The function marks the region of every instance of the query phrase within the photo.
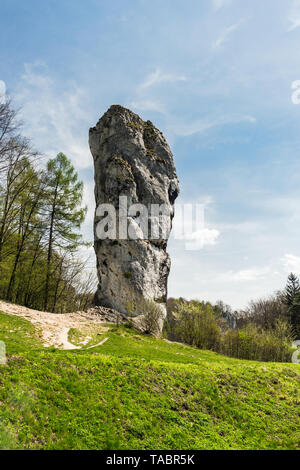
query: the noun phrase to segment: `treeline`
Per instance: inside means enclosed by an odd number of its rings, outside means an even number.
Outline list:
[[[179,341],[203,349],[207,349],[233,357],[241,359],[281,362],[290,362],[293,351],[292,341],[300,338],[300,286],[299,279],[294,274],[290,274],[286,288],[267,299],[261,299],[251,302],[246,310],[238,312],[233,310],[222,302],[213,305],[208,302],[190,301],[183,299],[170,299],[168,303],[168,314],[165,326],[165,334],[171,341]]]
[[[265,329],[274,329],[276,323],[278,319],[286,322],[290,329],[294,339],[300,339],[300,284],[299,279],[295,274],[291,273],[288,277],[286,287],[281,291],[276,292],[276,293],[268,298],[259,299],[255,301],[251,301],[249,305],[246,309],[239,312],[237,320],[237,326],[242,327],[250,323],[255,324],[258,328]]]
[[[86,208],[82,207],[83,185],[69,159],[61,153],[43,165],[41,156],[33,150],[30,141],[21,135],[16,111],[12,108],[11,101],[0,102],[0,298],[32,308],[54,312],[64,312],[85,309],[91,304],[95,281],[92,274],[83,276],[84,263],[78,256],[78,249],[84,244],[79,229],[85,218]]]

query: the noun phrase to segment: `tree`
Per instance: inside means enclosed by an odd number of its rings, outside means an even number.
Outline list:
[[[17,221],[18,231],[15,237],[15,249],[13,267],[10,276],[6,297],[9,300],[13,300],[13,291],[17,270],[23,253],[26,247],[26,243],[32,239],[33,233],[41,229],[43,222],[40,217],[40,211],[44,202],[45,179],[43,173],[35,170],[32,165],[28,165],[25,172],[22,174],[22,178],[26,183],[26,191],[21,191],[21,192],[15,202],[18,215]]]
[[[300,339],[300,292],[297,292],[294,297],[292,305],[289,307],[290,317],[290,321],[293,329],[293,333],[294,333],[296,339]]]
[[[81,208],[83,192],[83,183],[78,180],[78,175],[75,170],[70,161],[63,153],[59,153],[56,158],[49,160],[47,166],[47,194],[46,215],[48,220],[47,253],[47,259],[44,302],[44,309],[48,310],[50,283],[53,256],[54,248],[66,249],[71,252],[77,249],[81,245],[83,244],[81,235],[77,232],[85,218],[86,208]]]
[[[271,329],[275,327],[275,323],[278,318],[283,320],[287,320],[289,316],[288,308],[285,302],[285,296],[280,292],[279,292],[267,298],[261,298],[250,302],[248,306],[245,310],[241,311],[237,318],[237,323],[238,327],[242,327],[250,323],[254,324],[257,326],[267,329]]]
[[[284,298],[285,304],[289,307],[291,307],[297,294],[300,292],[300,286],[298,277],[294,274],[292,272],[288,277],[287,284],[284,293]]]
[[[17,146],[20,139],[20,135],[18,133],[20,125],[16,120],[17,114],[16,110],[14,110],[9,99],[5,99],[5,101],[0,101],[0,174],[6,167],[6,161],[7,153],[9,152]]]
[[[215,313],[211,304],[207,302],[202,302],[193,300],[186,302],[178,302],[176,310],[177,323],[176,328],[178,332],[178,340],[185,343],[202,349],[217,350],[220,341],[221,333]]]
[[[11,231],[16,231],[16,217],[18,212],[17,208],[17,200],[21,194],[25,192],[31,180],[32,175],[28,169],[36,157],[36,153],[32,151],[29,142],[25,139],[20,138],[14,147],[6,151],[5,162],[5,166],[3,166],[0,175],[0,193],[1,197],[0,204],[0,261],[1,263],[3,247],[6,238],[11,235]],[[23,177],[25,173],[27,177]]]
[[[32,148],[29,140],[20,134],[21,126],[17,119],[17,112],[13,107],[10,100],[0,101],[0,297],[41,311],[46,304],[53,311],[65,312],[90,307],[94,280],[94,275],[86,275],[86,262],[80,259],[76,250],[82,243],[78,230],[84,218],[85,210],[81,206],[83,186],[69,160],[62,153],[48,162],[46,172],[37,165],[38,154]]]

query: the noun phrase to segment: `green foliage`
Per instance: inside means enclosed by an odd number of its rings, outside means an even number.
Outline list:
[[[270,310],[270,306],[277,306],[276,300],[251,302],[252,314],[241,322],[238,329],[229,328],[229,324],[225,322],[222,316],[224,312],[228,315],[232,313],[228,307],[219,302],[215,307],[208,303],[196,301],[173,300],[169,305],[168,319],[165,328],[165,333],[168,338],[174,341],[180,341],[198,348],[212,350],[235,358],[261,361],[290,362],[293,350],[291,346],[294,337],[292,325],[282,316],[274,316],[274,310]],[[265,320],[269,318],[269,324]],[[281,312],[280,307],[277,311]],[[268,328],[263,326],[267,324]]]
[[[82,275],[82,268],[81,263],[75,260],[76,249],[81,242],[81,237],[76,231],[80,226],[84,216],[85,210],[79,207],[82,195],[82,183],[77,181],[77,176],[72,165],[61,153],[56,160],[51,160],[48,165],[48,173],[35,169],[34,165],[26,158],[18,160],[12,167],[10,173],[11,183],[0,186],[0,192],[3,197],[0,204],[0,297],[4,299],[42,310],[45,306],[45,297],[48,290],[46,306],[53,311],[68,311],[72,309],[85,308],[90,305],[92,298],[91,291],[83,295],[79,280]],[[53,187],[55,183],[53,174],[59,179],[56,197],[53,192]]]
[[[157,336],[160,336],[161,329],[163,324],[163,312],[160,306],[151,300],[146,299],[142,297],[138,303],[138,311],[141,316],[140,318],[142,328],[145,333]]]
[[[296,339],[300,338],[300,292],[297,292],[293,300],[292,304],[289,309],[290,317],[291,324],[293,329],[294,335]]]
[[[140,330],[147,334],[158,336],[162,335],[161,334],[161,330],[163,326],[164,317],[162,308],[155,302],[151,300],[145,298],[141,296],[137,299],[134,295],[134,299],[130,299],[127,304],[126,309],[128,313],[132,317],[138,317],[136,320]]]
[[[7,449],[144,449],[270,449],[300,449],[296,431],[299,427],[299,367],[295,364],[271,364],[231,359],[209,351],[202,351],[183,345],[171,344],[153,337],[140,335],[123,327],[115,327],[106,333],[109,339],[104,345],[94,349],[70,351],[48,350],[31,351],[12,355],[8,346],[8,365],[0,368],[0,447]]]
[[[284,293],[284,299],[287,306],[290,307],[292,306],[296,296],[300,291],[300,286],[298,277],[295,274],[291,273],[288,277],[287,284]]]
[[[127,124],[131,127],[137,131],[142,131],[143,129],[143,125],[141,123],[137,122],[130,120],[132,121],[128,121]]]
[[[187,344],[203,349],[217,350],[220,342],[221,335],[217,320],[212,307],[209,303],[207,303],[196,301],[191,301],[189,302],[178,302],[175,312],[176,322],[176,331],[177,341],[181,341]]]
[[[68,335],[68,340],[73,344],[84,348],[88,348],[96,345],[104,339],[109,328],[103,325],[98,325],[92,324],[89,326],[83,326],[79,329],[75,328],[70,328]]]
[[[295,338],[300,338],[300,283],[298,278],[295,274],[291,273],[288,278],[286,287],[283,294],[283,299],[285,304],[288,308],[289,319],[291,323],[293,330]]]
[[[63,153],[59,153],[56,158],[48,161],[47,168],[47,203],[46,207],[47,219],[47,261],[44,305],[44,309],[47,310],[49,302],[50,287],[53,255],[54,248],[63,248],[70,252],[74,252],[82,243],[81,236],[77,231],[80,227],[85,218],[86,208],[81,207],[83,192],[83,183],[78,180],[78,176],[71,162]],[[56,299],[54,299],[54,311],[56,306]]]
[[[285,362],[290,362],[293,351],[291,346],[292,342],[292,334],[291,329],[287,323],[281,320],[278,320],[274,329],[265,330],[259,328],[254,324],[249,323],[247,326],[237,330],[228,330],[225,334],[222,339],[220,350],[222,353],[232,357],[260,361]]]
[[[7,353],[10,354],[14,354],[30,350],[41,349],[44,347],[41,339],[41,334],[40,330],[34,327],[31,323],[24,319],[13,315],[4,314],[0,312],[0,341],[5,342]]]
[[[38,309],[48,308],[50,310],[59,312],[87,308],[91,302],[94,283],[89,275],[84,278],[82,274],[82,264],[76,258],[76,250],[82,242],[79,230],[84,218],[86,209],[81,207],[83,187],[70,161],[64,154],[60,153],[56,158],[49,160],[45,169],[41,170],[37,153],[32,150],[29,140],[20,135],[15,113],[9,101],[0,105],[0,298]]]

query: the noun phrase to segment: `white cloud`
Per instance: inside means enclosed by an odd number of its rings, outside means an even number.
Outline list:
[[[74,83],[69,83],[67,88],[59,91],[56,83],[50,76],[46,65],[42,63],[25,64],[25,71],[19,83],[15,98],[21,105],[24,118],[25,133],[32,138],[37,149],[48,156],[54,156],[61,151],[69,157],[78,169],[92,166],[92,161],[88,145],[88,130],[86,124],[89,118],[88,113],[84,110],[85,96],[83,90]]]
[[[161,103],[154,100],[147,99],[143,100],[133,101],[128,105],[131,107],[137,110],[142,111],[153,111],[161,113],[166,113],[165,108]]]
[[[158,67],[155,71],[146,77],[145,81],[141,84],[139,88],[142,90],[142,89],[146,89],[158,84],[165,82],[166,82],[187,81],[186,77],[182,75],[178,75],[167,73],[162,72]]]
[[[218,10],[226,6],[231,4],[232,0],[212,0],[213,8],[214,10]]]
[[[262,226],[259,222],[255,221],[241,221],[241,222],[229,224],[228,223],[224,223],[219,225],[222,230],[227,232],[234,233],[240,233],[244,235],[242,236],[249,234],[257,234],[261,228]]]
[[[152,88],[162,83],[173,83],[182,81],[186,81],[188,79],[183,75],[178,75],[170,73],[163,72],[159,67],[155,71],[148,75],[142,83],[137,86],[136,90],[136,94],[137,98],[130,102],[129,106],[139,111],[153,111],[164,114],[167,114],[166,108],[162,103],[162,99],[153,98],[152,93],[153,93]]]
[[[85,184],[84,186],[83,201],[84,203],[87,207],[88,208],[85,220],[85,224],[90,224],[91,228],[93,224],[95,205],[94,184]]]
[[[297,274],[299,274],[300,272],[300,257],[292,254],[286,254],[282,259],[283,264],[284,268],[287,273],[293,272]]]
[[[197,133],[201,133],[214,127],[219,126],[228,125],[243,122],[248,122],[251,124],[256,124],[256,118],[250,115],[242,115],[240,116],[226,116],[213,119],[209,120],[209,119],[198,120],[191,123],[176,123],[176,125],[170,125],[170,130],[174,132],[177,136],[190,136]]]
[[[0,104],[1,104],[5,103],[6,99],[6,85],[4,81],[0,80]]]
[[[220,234],[218,230],[206,228],[193,232],[185,236],[185,249],[189,251],[197,251],[202,249],[206,246],[212,246],[216,244]]]
[[[244,19],[243,19],[238,22],[226,28],[222,33],[217,40],[213,42],[213,46],[212,44],[213,49],[218,49],[222,47],[225,42],[227,42],[229,38],[245,21]]]
[[[230,271],[220,274],[218,277],[219,280],[225,282],[242,282],[257,281],[265,278],[270,272],[270,268],[268,267],[261,268],[257,267],[252,268],[236,271],[237,272]]]
[[[294,30],[300,26],[300,0],[293,0],[288,14],[288,21],[289,25],[288,30],[290,32]]]
[[[193,204],[182,201],[176,205],[175,214],[173,221],[172,239],[184,241],[186,251],[197,251],[202,249],[206,246],[211,246],[216,244],[220,234],[218,230],[206,227],[205,220],[205,212],[209,204],[213,203],[213,197],[206,195],[199,200]]]

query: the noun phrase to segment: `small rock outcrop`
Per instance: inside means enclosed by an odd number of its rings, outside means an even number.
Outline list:
[[[93,321],[98,321],[106,323],[125,324],[129,323],[128,322],[128,317],[125,315],[113,309],[107,308],[100,306],[94,306],[86,311],[85,314],[85,318],[86,318]]]
[[[95,217],[95,241],[94,246],[97,259],[97,267],[99,283],[94,304],[114,309],[127,315],[131,310],[130,305],[134,304],[138,307],[139,298],[150,299],[159,305],[164,315],[166,314],[167,284],[170,267],[170,259],[166,249],[171,227],[171,222],[174,215],[174,204],[179,192],[178,183],[172,153],[162,133],[149,121],[145,122],[138,115],[123,107],[114,105],[104,114],[95,127],[90,129],[89,138],[90,148],[94,159],[96,212]],[[157,213],[157,206],[162,211],[163,217]],[[115,211],[116,228],[112,225]],[[106,234],[103,237],[103,226]],[[115,210],[110,210],[111,205]]]

